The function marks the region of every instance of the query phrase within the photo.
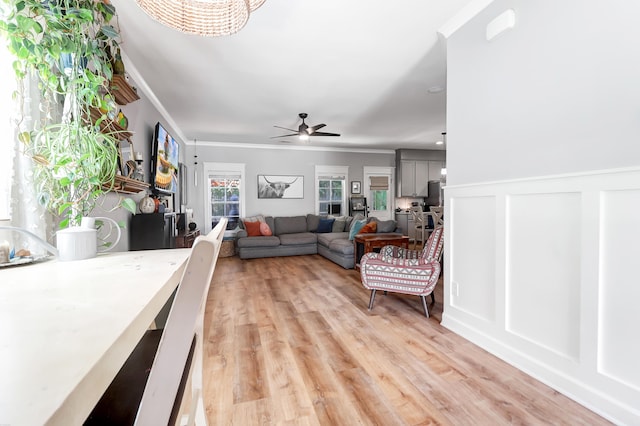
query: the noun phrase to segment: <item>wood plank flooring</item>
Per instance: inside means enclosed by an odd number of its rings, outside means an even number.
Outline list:
[[[482,425],[520,424],[533,425],[601,425],[609,422],[439,325],[442,312],[442,283],[436,287],[436,304],[430,304],[431,318],[424,317],[419,297],[379,294],[371,313],[367,309],[369,294],[361,285],[358,271],[344,269],[318,255],[246,260],[233,257],[219,259],[207,303],[205,321],[205,404],[210,425]]]

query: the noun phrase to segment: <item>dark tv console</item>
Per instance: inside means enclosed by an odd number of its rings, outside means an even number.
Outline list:
[[[176,226],[176,217],[175,213],[153,213],[151,214],[137,214],[131,217],[129,228],[129,246],[130,250],[166,249],[175,248]]]

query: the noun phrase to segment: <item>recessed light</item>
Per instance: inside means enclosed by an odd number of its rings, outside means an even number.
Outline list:
[[[441,92],[444,91],[444,87],[443,87],[439,85],[437,85],[430,87],[428,90],[428,92],[432,94],[436,94]]]
[[[439,140],[434,144],[438,145],[442,145],[445,143],[441,140]]]

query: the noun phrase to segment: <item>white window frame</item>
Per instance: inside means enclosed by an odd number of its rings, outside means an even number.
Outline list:
[[[389,180],[389,184],[387,204],[388,209],[387,210],[388,219],[394,219],[395,182],[394,178],[395,174],[395,168],[391,167],[363,167],[363,194],[367,197],[369,212],[374,214],[373,204],[373,200],[370,193],[370,176],[387,176]]]
[[[210,232],[212,228],[211,223],[212,218],[211,209],[211,194],[209,178],[212,175],[231,175],[235,176],[240,175],[240,217],[245,217],[247,183],[245,169],[246,167],[244,163],[228,163],[206,162],[204,164],[203,183],[204,191],[204,213],[205,219],[204,230],[205,234]],[[225,236],[234,236],[238,229],[225,231]]]
[[[315,168],[315,190],[314,194],[315,202],[315,214],[324,214],[327,212],[320,212],[319,187],[319,181],[321,177],[332,176],[344,176],[344,183],[342,199],[342,207],[341,215],[345,216],[349,214],[348,195],[350,189],[348,188],[349,178],[348,172],[350,167],[346,166],[316,165]]]
[[[0,47],[0,96],[2,99],[0,102],[0,148],[0,220],[8,220],[10,217],[10,199],[12,180],[12,163],[14,158],[15,136],[15,129],[11,122],[11,118],[13,114],[13,104],[11,93],[16,90],[16,84],[15,75],[12,66],[13,56],[5,47]]]

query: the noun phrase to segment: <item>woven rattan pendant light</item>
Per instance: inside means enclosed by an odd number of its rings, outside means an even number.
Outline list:
[[[140,7],[155,20],[169,27],[185,33],[211,37],[234,34],[244,27],[248,20],[250,13],[262,5],[265,0],[136,0]]]

